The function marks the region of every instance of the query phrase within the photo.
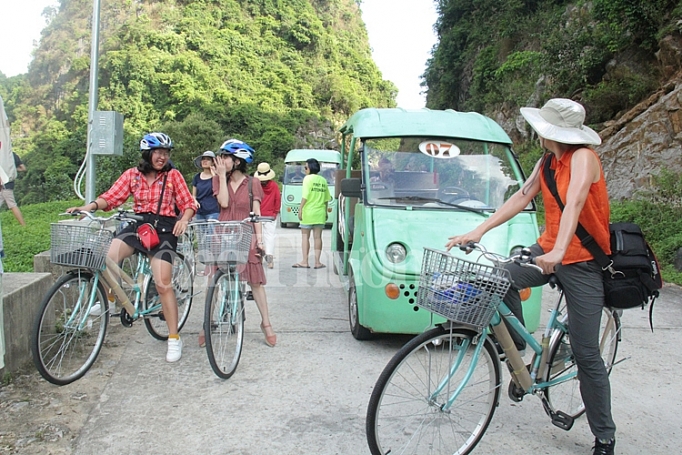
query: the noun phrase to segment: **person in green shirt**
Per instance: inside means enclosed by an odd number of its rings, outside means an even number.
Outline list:
[[[327,218],[327,212],[328,204],[331,199],[326,179],[319,175],[320,167],[318,160],[312,158],[307,160],[304,170],[306,174],[302,184],[302,197],[298,214],[302,236],[302,246],[303,260],[293,265],[294,268],[310,268],[308,260],[310,249],[310,233],[313,232],[314,247],[315,269],[320,269],[326,266],[320,262],[322,247],[322,234]]]

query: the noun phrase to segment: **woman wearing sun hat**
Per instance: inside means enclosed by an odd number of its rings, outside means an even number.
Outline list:
[[[277,174],[271,168],[269,163],[263,162],[258,165],[257,170],[254,175],[261,183],[264,195],[261,204],[261,216],[268,216],[277,217],[280,211],[281,199],[281,193],[277,183],[273,180]],[[275,230],[276,226],[275,221],[274,222],[262,223],[262,229],[266,263],[271,270],[274,266]]]
[[[550,274],[555,274],[561,282],[567,302],[571,347],[577,366],[581,392],[590,429],[595,436],[594,455],[610,455],[614,453],[616,428],[611,413],[611,397],[609,377],[600,354],[599,337],[600,322],[604,298],[602,271],[590,253],[575,234],[578,221],[589,232],[605,253],[610,254],[609,213],[609,201],[603,172],[599,158],[591,146],[600,145],[601,139],[595,131],[584,125],[585,111],[582,105],[569,99],[550,99],[542,108],[521,108],[521,113],[539,137],[540,145],[548,152],[536,165],[529,179],[498,211],[471,232],[450,237],[446,245],[448,249],[471,241],[479,242],[487,231],[507,221],[526,207],[538,193],[542,193],[546,212],[546,228],[536,243],[530,247],[536,263],[544,272],[511,264],[508,268],[514,284],[503,300],[523,324],[523,318],[518,290],[547,284]],[[554,170],[557,189],[564,206],[563,213],[547,185],[542,170],[545,159],[550,160],[550,168]],[[522,349],[526,343],[513,337],[518,349]]]

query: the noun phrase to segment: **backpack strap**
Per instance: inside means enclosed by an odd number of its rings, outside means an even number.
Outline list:
[[[576,234],[585,248],[592,254],[595,260],[604,271],[608,270],[612,274],[621,273],[612,268],[613,262],[604,252],[594,239],[579,222],[576,229]],[[551,167],[552,154],[546,154],[543,163],[543,174],[547,187],[554,197],[562,213],[565,207],[559,195],[554,176],[555,172]]]

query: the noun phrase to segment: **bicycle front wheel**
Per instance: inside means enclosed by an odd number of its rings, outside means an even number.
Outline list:
[[[245,315],[244,310],[244,288],[233,272],[219,270],[214,276],[208,290],[206,299],[204,325],[206,348],[209,362],[215,374],[221,378],[226,379],[232,376],[236,370],[240,359],[243,344]]]
[[[478,443],[487,429],[498,403],[501,380],[499,360],[494,346],[488,340],[480,351],[480,355],[475,355],[477,332],[462,328],[447,329],[439,326],[412,339],[390,360],[376,383],[368,405],[366,424],[368,444],[373,455],[392,453],[399,454],[468,454]],[[459,393],[450,406],[449,401],[460,387]]]
[[[96,287],[93,272],[79,270],[70,272],[59,278],[43,299],[38,315],[34,323],[31,339],[31,346],[34,364],[44,379],[56,385],[66,385],[82,377],[94,363],[103,345],[109,319],[107,293],[100,281]]]
[[[574,360],[568,333],[562,332],[560,336],[555,339],[550,347],[549,362],[551,366],[549,373],[549,381],[571,373],[575,373],[574,378],[545,389],[546,398],[552,411],[561,411],[575,419],[579,417],[585,412],[585,408],[580,391],[577,373],[577,366]],[[601,320],[600,331],[600,352],[608,374],[610,374],[616,357],[621,327],[619,316],[615,310],[604,307]]]
[[[193,296],[193,271],[191,263],[180,254],[176,254],[173,262],[172,283],[176,298],[178,307],[178,332],[183,328],[188,318],[191,307]],[[144,321],[146,327],[151,336],[162,341],[167,340],[169,334],[167,325],[161,309],[161,304],[153,277],[147,277],[146,291],[144,301],[145,314]],[[159,311],[154,313],[155,306]]]

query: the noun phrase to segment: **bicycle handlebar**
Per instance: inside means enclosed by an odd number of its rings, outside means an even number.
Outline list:
[[[120,209],[115,213],[110,216],[106,217],[99,217],[94,215],[94,212],[80,211],[77,210],[73,212],[69,213],[62,213],[58,215],[62,216],[84,216],[92,221],[96,221],[102,223],[114,219],[124,221],[126,220],[143,221],[144,217],[129,211],[124,210]]]
[[[460,250],[464,251],[468,254],[474,250],[480,251],[482,256],[496,264],[498,266],[514,262],[524,267],[528,267],[533,268],[541,272],[543,272],[542,268],[536,265],[529,249],[523,248],[520,253],[508,257],[488,251],[482,244],[474,242],[470,242],[463,245],[459,245]]]
[[[253,223],[266,222],[271,222],[275,221],[276,217],[256,215],[255,213],[251,212],[249,216],[240,221],[243,222],[249,222]],[[223,223],[227,221],[223,221],[212,219],[206,219],[208,220],[194,221],[189,224],[192,225],[207,223]],[[232,220],[228,222],[233,222],[237,220]]]

